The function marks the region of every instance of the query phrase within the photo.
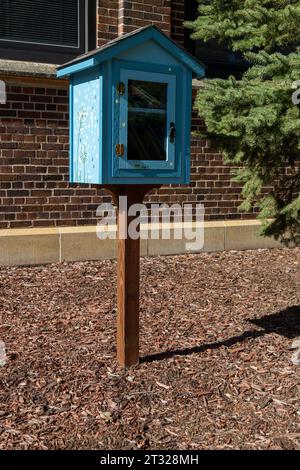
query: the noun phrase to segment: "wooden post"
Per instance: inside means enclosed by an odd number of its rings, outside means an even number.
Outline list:
[[[117,325],[117,356],[119,364],[124,367],[129,367],[138,364],[139,360],[139,290],[140,268],[140,239],[134,240],[129,237],[125,239],[120,238],[120,234],[128,234],[128,226],[133,218],[127,217],[127,209],[119,206],[118,210],[118,303],[117,310],[118,314]],[[127,198],[128,208],[132,204],[142,202],[137,198],[133,187],[128,186],[125,191]]]
[[[117,358],[120,365],[125,368],[139,364],[139,294],[140,272],[140,240],[131,239],[128,235],[128,227],[134,217],[129,217],[127,211],[132,204],[142,203],[145,195],[148,191],[161,186],[137,185],[123,185],[119,186],[106,186],[105,188],[113,195],[114,201],[118,209],[118,282],[117,293],[118,297],[117,310]],[[127,196],[127,208],[120,205],[120,196]],[[126,234],[125,239],[119,234]]]

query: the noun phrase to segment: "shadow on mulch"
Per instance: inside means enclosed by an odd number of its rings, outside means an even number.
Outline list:
[[[202,353],[209,349],[214,350],[224,346],[229,347],[242,342],[250,338],[253,339],[272,333],[276,333],[289,339],[292,339],[299,336],[300,332],[300,306],[293,306],[274,314],[267,315],[259,319],[255,319],[247,320],[251,323],[264,329],[260,331],[254,330],[246,331],[241,335],[235,336],[226,340],[201,345],[190,348],[181,349],[149,355],[141,358],[141,362],[148,363],[156,361],[160,361],[171,358],[175,356],[186,356],[197,353]]]

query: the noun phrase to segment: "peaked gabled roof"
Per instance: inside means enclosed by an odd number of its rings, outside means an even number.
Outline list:
[[[94,66],[110,59],[146,41],[151,40],[155,41],[160,46],[193,71],[196,76],[203,77],[205,74],[205,66],[193,56],[169,37],[156,26],[149,25],[136,30],[127,34],[121,36],[109,42],[102,46],[80,56],[69,62],[58,67],[57,76],[60,77],[74,73]]]

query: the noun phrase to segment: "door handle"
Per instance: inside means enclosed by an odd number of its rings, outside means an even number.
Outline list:
[[[170,125],[170,130],[169,135],[170,143],[174,143],[176,135],[175,123],[173,122],[171,122]]]

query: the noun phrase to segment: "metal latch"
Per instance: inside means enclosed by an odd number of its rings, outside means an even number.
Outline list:
[[[116,154],[119,157],[124,156],[125,151],[125,147],[124,144],[116,144],[115,148]]]
[[[175,123],[173,122],[171,122],[170,125],[170,130],[169,135],[170,143],[174,143],[176,135]]]

